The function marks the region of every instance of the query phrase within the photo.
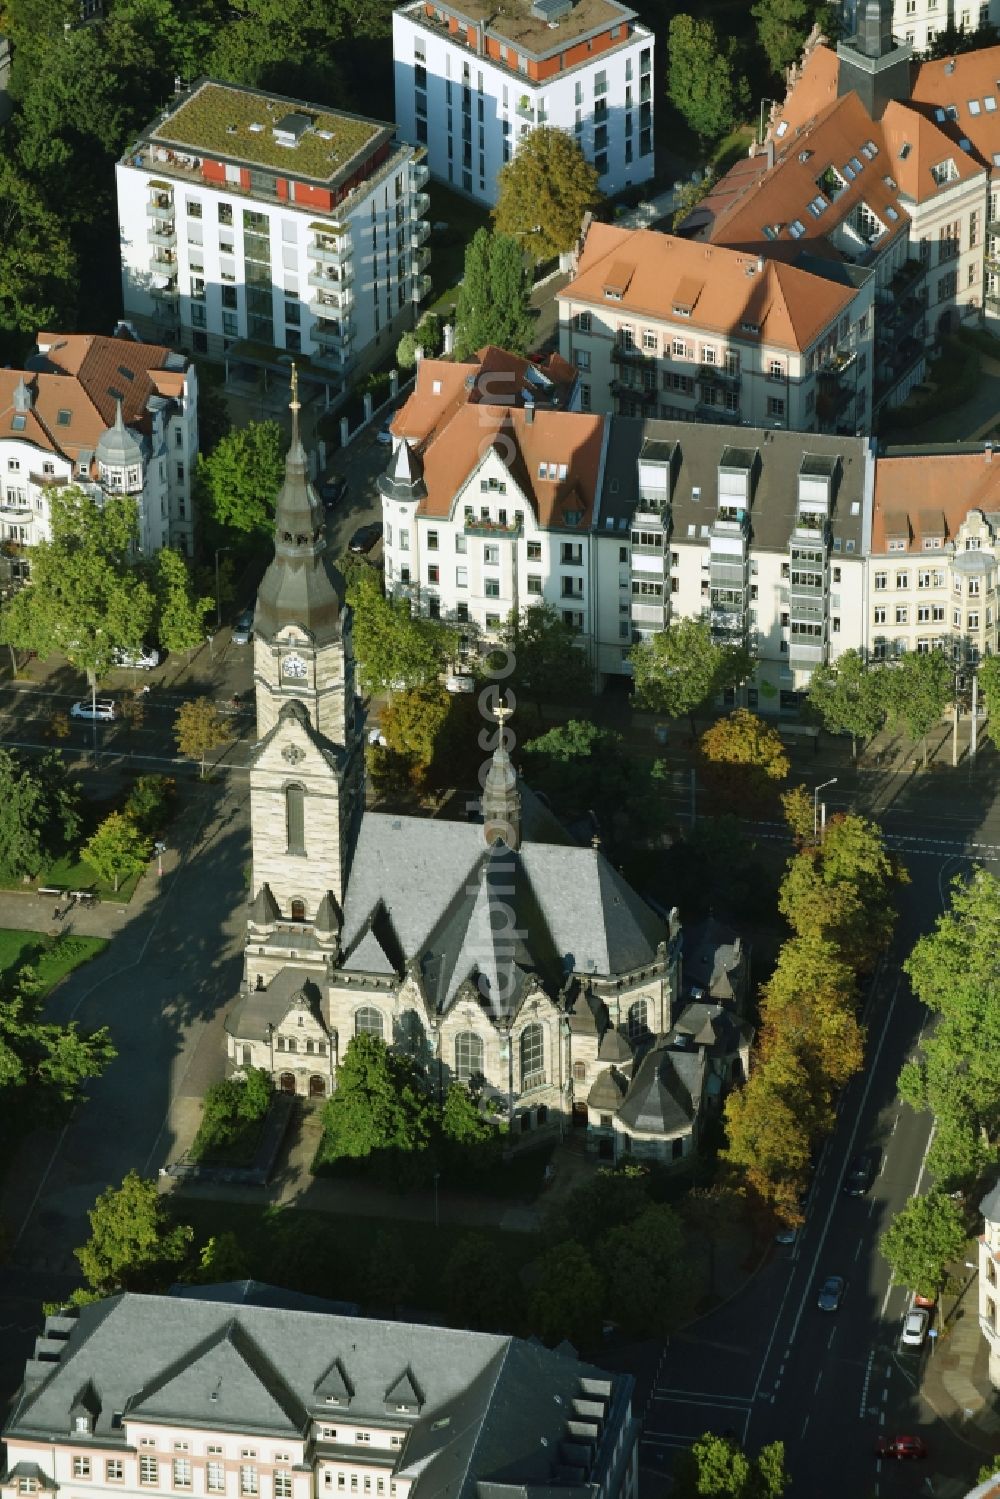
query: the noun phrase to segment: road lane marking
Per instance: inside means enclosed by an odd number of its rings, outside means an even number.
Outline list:
[[[827,1345],[828,1349],[831,1347],[833,1342],[836,1335],[836,1328],[831,1330]]]
[[[669,1403],[676,1405],[683,1404],[737,1412],[749,1405],[747,1401],[723,1397],[715,1397],[693,1398],[683,1394],[671,1395]]]
[[[876,1350],[872,1349],[869,1354],[864,1377],[861,1400],[860,1404],[859,1417],[863,1418],[866,1412],[868,1389]]]
[[[748,1404],[752,1401],[753,1396],[733,1395],[720,1394],[716,1392],[710,1392],[694,1391],[678,1387],[655,1386],[655,1392],[657,1396],[681,1396],[689,1398],[701,1398],[711,1403],[721,1401]]]
[[[864,1244],[864,1239],[859,1239],[854,1256],[855,1263],[858,1259]]]
[[[811,1413],[807,1414],[803,1425],[801,1434],[804,1439],[806,1432],[808,1427]]]
[[[814,1386],[814,1396],[818,1391],[819,1387],[822,1380],[822,1369],[817,1377],[816,1382]]]

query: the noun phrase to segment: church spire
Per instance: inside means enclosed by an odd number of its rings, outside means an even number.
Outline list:
[[[292,438],[286,455],[284,480],[275,504],[275,554],[259,589],[254,630],[257,635],[269,640],[285,625],[294,624],[307,631],[318,645],[337,636],[340,628],[342,584],[327,555],[326,531],[322,505],[309,479],[307,458],[299,430],[299,374],[293,363],[291,383]]]
[[[499,728],[498,742],[484,784],[481,802],[486,843],[491,847],[500,840],[512,850],[518,850],[521,840],[521,801],[517,786],[517,775],[507,753],[505,723],[512,710],[502,706],[496,706],[495,715]]]

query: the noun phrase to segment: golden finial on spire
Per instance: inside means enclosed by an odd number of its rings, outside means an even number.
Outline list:
[[[291,396],[290,409],[297,412],[300,408],[298,396],[298,375],[297,366],[293,360],[291,367]]]
[[[502,730],[507,719],[512,716],[513,709],[503,704],[498,703],[494,710],[494,716]]]

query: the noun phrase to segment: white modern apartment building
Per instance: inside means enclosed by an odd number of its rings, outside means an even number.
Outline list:
[[[756,658],[755,677],[739,691],[739,701],[764,714],[795,713],[814,667],[863,644],[865,549],[870,532],[875,459],[867,439],[755,429],[736,432],[712,425],[612,418],[599,502],[594,516],[592,574],[596,603],[593,657],[598,681],[629,672],[628,654],[634,642],[666,628],[677,617],[707,617],[716,639],[749,643]]]
[[[572,281],[559,293],[561,355],[579,371],[581,407],[621,415],[804,430],[865,430],[871,411],[874,283],[869,275],[850,280],[831,279],[783,262],[650,230],[627,230],[592,221],[585,228]]]
[[[192,481],[198,455],[197,378],[194,364],[175,349],[139,342],[123,324],[115,337],[42,332],[24,370],[0,369],[0,534],[15,582],[30,576],[30,548],[50,536],[50,497],[70,484],[94,493],[125,493],[134,497],[138,506],[140,550],[148,556],[166,545],[192,555],[194,532]]]
[[[231,365],[285,369],[294,354],[303,379],[339,389],[352,371],[388,348],[414,320],[414,306],[430,291],[425,153],[397,140],[394,126],[267,93],[203,79],[164,112],[123,155],[116,170],[125,314],[146,334]]]
[[[940,647],[968,665],[1000,649],[1000,599],[997,592],[1000,569],[1000,456],[989,446],[973,449],[893,451],[878,459],[866,604],[866,648],[872,659],[892,659],[908,651],[927,652]]]
[[[316,1499],[316,1495],[364,1494],[373,1499],[421,1499],[453,1486],[463,1496],[498,1485],[531,1499],[601,1493],[608,1499],[635,1499],[639,1426],[631,1410],[633,1380],[513,1337],[358,1317],[350,1307],[245,1281],[158,1296],[123,1294],[46,1318],[6,1421],[0,1488],[2,1499],[63,1493],[113,1499],[117,1495],[189,1495],[197,1499]]]
[[[615,0],[511,0],[501,8],[478,0],[415,0],[393,12],[396,119],[403,139],[426,146],[431,175],[487,205],[496,203],[498,170],[511,158],[520,139],[538,124],[569,131],[598,171],[600,191],[607,194],[653,179],[654,38],[631,9]]]

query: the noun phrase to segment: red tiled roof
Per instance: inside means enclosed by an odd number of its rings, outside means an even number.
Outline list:
[[[887,553],[888,536],[903,537],[914,551],[923,552],[923,538],[942,537],[942,521],[945,540],[953,539],[970,510],[1000,511],[1000,454],[987,453],[906,456],[879,458],[876,467],[872,538],[872,553]]]

